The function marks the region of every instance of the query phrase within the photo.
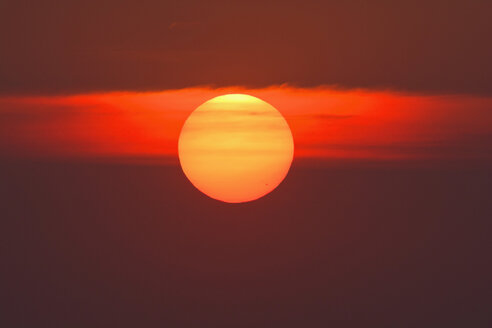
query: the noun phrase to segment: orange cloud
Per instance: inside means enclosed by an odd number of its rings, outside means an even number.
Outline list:
[[[419,158],[490,158],[488,151],[492,145],[492,98],[465,96],[429,96],[358,90],[345,91],[323,88],[306,89],[287,87],[272,87],[261,89],[225,88],[219,89],[195,88],[158,92],[136,93],[109,93],[46,97],[0,97],[0,151],[5,155],[80,157],[176,157],[179,132],[187,116],[203,102],[218,95],[230,93],[248,93],[269,102],[285,116],[293,132],[296,157],[392,159]]]

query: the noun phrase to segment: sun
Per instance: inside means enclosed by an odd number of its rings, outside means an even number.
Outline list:
[[[178,145],[179,160],[184,173],[194,186],[202,192],[212,198],[229,203],[237,203],[255,200],[269,193],[279,185],[288,173],[293,159],[294,145],[292,134],[287,122],[278,110],[263,100],[246,94],[227,94],[210,99],[201,105],[188,117],[181,130]]]

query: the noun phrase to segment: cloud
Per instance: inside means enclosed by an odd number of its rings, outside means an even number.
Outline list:
[[[492,99],[486,97],[464,96],[425,96],[383,92],[330,90],[321,88],[300,89],[282,87],[261,89],[212,89],[196,88],[150,93],[100,93],[71,96],[41,97],[0,97],[0,153],[6,156],[24,155],[29,156],[88,157],[149,158],[176,157],[177,143],[181,129],[188,115],[202,103],[220,94],[244,92],[259,97],[276,107],[287,120],[294,138],[296,158],[339,159],[491,159],[490,152],[492,145]],[[223,117],[230,129],[236,129],[246,123],[241,121],[228,122],[229,117]],[[243,113],[247,118],[251,112],[247,110]]]
[[[186,1],[177,6],[170,2],[154,0],[121,4],[115,0],[95,1],[35,2],[25,7],[20,1],[6,0],[0,6],[0,94],[60,94],[125,90],[138,91],[173,89],[207,85],[217,87],[236,85],[255,88],[285,84],[301,87],[332,85],[347,89],[356,88],[385,89],[434,93],[455,93],[492,94],[490,79],[492,75],[492,46],[484,32],[492,29],[490,14],[492,3],[485,1],[453,1],[433,0],[424,2],[406,1],[341,2],[337,1],[285,1],[281,4],[260,2]]]
[[[488,133],[479,134],[471,134],[447,139],[431,140],[398,141],[392,142],[382,142],[378,144],[361,142],[356,144],[344,143],[331,143],[327,142],[303,146],[304,150],[308,150],[309,153],[316,154],[320,157],[349,158],[384,159],[404,160],[419,159],[433,160],[431,159],[448,160],[486,160],[489,164],[492,160],[492,155],[486,150],[492,148],[492,134]]]
[[[290,118],[293,119],[300,120],[298,119],[317,120],[326,120],[328,121],[333,120],[337,120],[353,118],[356,115],[328,114],[302,114],[298,115],[291,115]]]

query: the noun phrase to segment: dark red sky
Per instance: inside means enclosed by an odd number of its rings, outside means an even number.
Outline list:
[[[458,93],[491,94],[492,44],[488,35],[492,28],[492,2],[479,0],[381,1],[171,1],[152,0],[132,1],[107,0],[97,1],[29,1],[5,0],[0,3],[0,94],[57,93],[126,90],[157,90],[188,87],[200,85],[261,87],[286,83],[297,86],[336,85],[345,88],[381,88],[428,93]]]

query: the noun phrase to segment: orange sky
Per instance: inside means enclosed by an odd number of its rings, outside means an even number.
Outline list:
[[[196,88],[144,93],[123,92],[41,97],[0,97],[0,152],[7,155],[55,157],[164,157],[176,158],[177,153],[177,141],[181,127],[188,115],[203,102],[218,95],[230,93],[244,93],[253,95],[270,103],[284,115],[292,129],[295,145],[295,158],[362,158],[366,159],[445,158],[479,159],[491,156],[486,152],[492,144],[492,98],[454,95],[450,96],[403,94],[383,91],[350,90],[346,91],[323,88],[304,89],[289,87],[270,87],[262,89],[224,88],[220,89]]]

